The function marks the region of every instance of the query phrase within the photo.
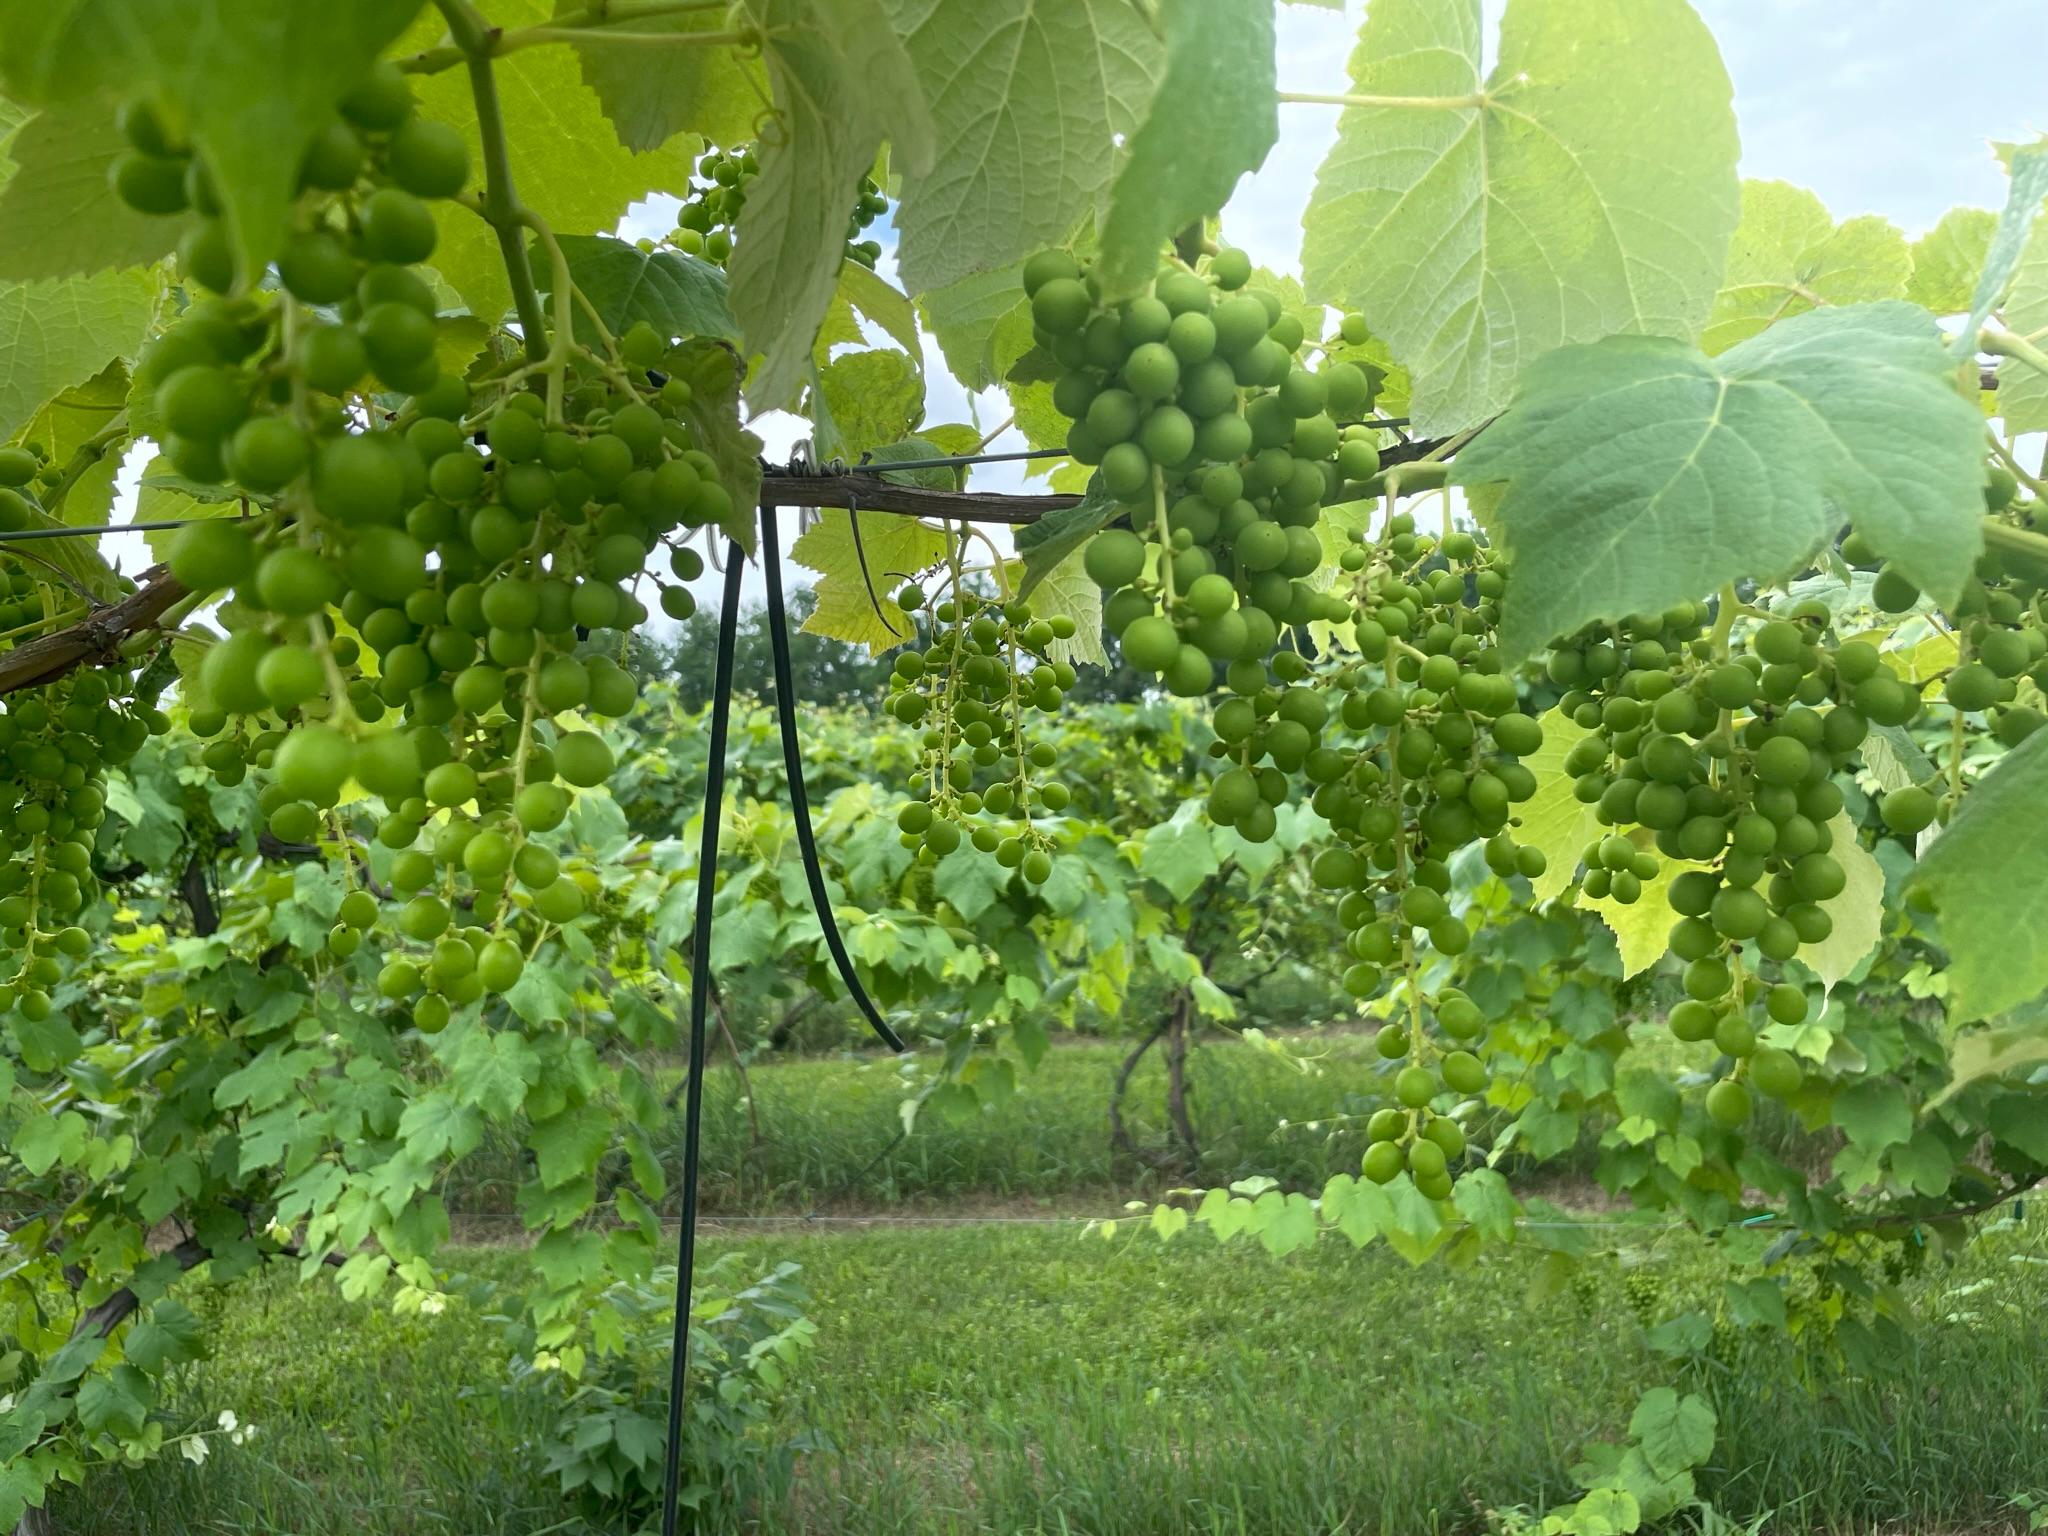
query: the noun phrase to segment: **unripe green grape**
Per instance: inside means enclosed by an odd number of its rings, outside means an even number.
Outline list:
[[[1437,1091],[1437,1078],[1426,1067],[1410,1066],[1398,1073],[1395,1080],[1395,1095],[1398,1102],[1407,1108],[1416,1109],[1426,1107]]]
[[[370,194],[359,206],[358,215],[363,249],[372,260],[404,265],[425,261],[433,252],[438,235],[431,211],[415,195],[396,187],[384,187]]]
[[[416,197],[434,199],[453,197],[463,187],[468,175],[468,154],[461,135],[447,124],[413,115],[393,132],[387,148],[386,166],[396,184]]]
[[[541,833],[553,830],[565,820],[570,804],[569,792],[558,785],[547,783],[527,783],[514,798],[513,813],[523,829],[530,833]]]
[[[1403,1172],[1406,1166],[1406,1157],[1401,1147],[1394,1140],[1379,1140],[1368,1147],[1362,1162],[1362,1172],[1372,1182],[1383,1185],[1391,1182]]]
[[[1737,1128],[1746,1122],[1751,1114],[1752,1104],[1748,1090],[1739,1082],[1725,1078],[1711,1087],[1706,1095],[1706,1105],[1709,1116],[1718,1124],[1729,1129]]]

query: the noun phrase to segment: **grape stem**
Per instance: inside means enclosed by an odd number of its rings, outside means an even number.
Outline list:
[[[1992,516],[1983,519],[1983,534],[1987,545],[2004,549],[2040,560],[2048,560],[2048,535],[2016,527]]]
[[[602,37],[617,39],[630,35],[606,30],[616,24],[652,21],[667,17],[726,10],[728,0],[658,0],[649,6],[631,7],[622,0],[604,0],[577,14],[555,17],[547,23],[510,31],[491,26],[486,35],[487,55],[496,56],[548,42],[583,42]],[[403,72],[421,75],[439,73],[465,61],[471,55],[451,23],[456,42],[423,50],[398,62]],[[637,35],[652,36],[665,43],[697,43],[747,41],[753,34],[679,32]]]
[[[2040,496],[2048,497],[2048,485],[2027,471],[2012,452],[2007,444],[1987,428],[1987,434],[1994,456],[2004,463],[2019,481]]]
[[[504,121],[491,59],[501,36],[468,0],[435,0],[467,65],[478,121],[486,179],[481,212],[496,234],[519,321],[523,344],[531,362],[541,362],[547,355],[546,326],[528,255],[521,236],[523,210],[512,182]]]
[[[1171,538],[1168,526],[1164,471],[1155,466],[1153,473],[1153,493],[1155,520],[1155,533],[1160,546],[1159,571],[1166,608],[1170,609],[1176,600]]]
[[[1980,330],[1977,340],[1979,350],[2023,363],[2041,374],[2048,375],[2048,355],[2028,340],[1996,324],[1987,324]]]
[[[1364,109],[1391,108],[1398,109],[1457,110],[1486,107],[1491,99],[1483,93],[1454,96],[1410,96],[1343,93],[1332,94],[1282,91],[1276,97],[1282,104],[1317,105]]]
[[[552,272],[554,331],[545,359],[547,419],[551,425],[563,425],[563,400],[567,366],[572,345],[575,289],[564,252],[546,222],[531,210],[521,207],[516,214],[520,224],[533,231],[548,253]]]

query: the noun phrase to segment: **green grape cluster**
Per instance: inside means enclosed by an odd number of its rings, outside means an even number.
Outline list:
[[[2007,747],[2016,746],[2048,721],[2048,627],[2043,626],[2040,586],[2029,571],[2008,568],[1998,552],[1987,550],[1951,616],[1959,655],[1942,676],[1941,699],[1957,719],[1982,718],[1994,739]],[[1954,808],[1959,779],[1936,774],[1925,781],[1891,789],[1880,802],[1880,813],[1889,831],[1911,837],[1945,819]],[[1842,558],[1854,568],[1877,570],[1871,589],[1872,605],[1886,615],[1904,615],[1919,607],[1922,594],[1892,565],[1880,562],[1864,540],[1852,533],[1841,545]],[[2025,527],[2033,504],[2014,504],[2011,472],[1994,465],[1987,486],[1987,505]]]
[[[419,116],[407,77],[388,63],[379,66],[341,99],[337,113],[318,131],[299,165],[300,217],[277,261],[278,279],[293,296],[311,305],[396,303],[395,319],[365,316],[364,337],[380,377],[391,371],[409,375],[408,382],[386,382],[409,393],[430,379],[431,327],[423,333],[404,313],[405,294],[361,289],[364,263],[404,266],[424,260],[435,244],[436,228],[428,200],[455,197],[468,178],[468,152],[454,127]],[[118,120],[129,147],[110,164],[109,179],[118,197],[138,212],[152,216],[192,215],[179,242],[180,267],[188,278],[218,294],[238,287],[237,263],[220,200],[204,160],[193,154],[178,125],[145,99],[125,103]]]
[[[1798,1092],[1804,1074],[1787,1052],[1758,1044],[1757,1008],[1772,1022],[1798,1024],[1809,1011],[1806,989],[1790,981],[1769,982],[1763,972],[1828,939],[1834,924],[1825,904],[1843,892],[1847,876],[1833,849],[1845,795],[1834,777],[1852,764],[1873,725],[1903,726],[1922,708],[1919,695],[1866,640],[1834,641],[1828,605],[1809,599],[1754,618],[1738,655],[1731,642],[1737,613],[1725,593],[1719,611],[1695,602],[1582,635],[1552,652],[1548,673],[1565,691],[1560,706],[1588,731],[1563,764],[1578,797],[1611,832],[1585,850],[1582,888],[1594,896],[1632,903],[1660,872],[1659,856],[1691,865],[1668,881],[1665,899],[1677,919],[1669,943],[1682,963],[1685,998],[1669,1015],[1672,1031],[1686,1041],[1713,1040],[1737,1068],[1708,1090],[1707,1109],[1723,1125],[1741,1125],[1752,1109],[1751,1087],[1775,1098]]]
[[[135,696],[133,673],[122,666],[76,672],[56,681],[10,695],[0,719],[0,949],[20,957],[11,980],[0,985],[0,1009],[13,1008],[33,1022],[51,1013],[49,989],[63,974],[63,957],[78,958],[90,947],[88,933],[75,921],[97,893],[91,859],[96,830],[106,815],[106,769],[131,760],[148,736],[168,729],[167,717]]]
[[[1370,405],[1371,380],[1356,364],[1338,359],[1311,370],[1296,360],[1307,339],[1302,324],[1273,293],[1249,288],[1251,264],[1241,251],[1225,250],[1208,259],[1201,273],[1173,264],[1159,273],[1148,292],[1112,308],[1097,304],[1080,265],[1064,251],[1041,252],[1023,269],[1038,341],[1059,370],[1052,403],[1071,423],[1066,444],[1077,462],[1098,466],[1097,485],[1122,504],[1131,528],[1107,528],[1086,546],[1085,569],[1106,594],[1105,621],[1130,666],[1162,677],[1170,691],[1192,697],[1211,691],[1218,664],[1262,668],[1284,625],[1349,617],[1342,603],[1309,584],[1325,557],[1317,529],[1322,507],[1378,473],[1380,455],[1366,428],[1342,425]],[[1345,336],[1363,336],[1354,317],[1345,322]]]
[[[587,870],[567,869],[541,839],[569,815],[572,788],[601,785],[616,766],[605,740],[577,718],[626,714],[638,689],[625,669],[580,644],[592,631],[631,630],[649,616],[632,590],[653,551],[679,534],[730,518],[733,501],[688,423],[690,384],[651,372],[671,340],[637,325],[605,357],[558,346],[544,367],[487,364],[471,379],[440,371],[434,293],[412,266],[431,254],[435,225],[422,197],[452,195],[466,175],[461,146],[414,115],[404,77],[383,70],[343,99],[340,116],[310,153],[275,289],[200,298],[142,359],[136,378],[166,429],[165,452],[183,475],[238,492],[249,515],[200,521],[180,531],[168,555],[172,574],[196,594],[231,594],[219,613],[229,632],[198,668],[192,722],[209,768],[226,783],[265,769],[258,801],[270,833],[284,842],[347,844],[339,807],[351,780],[384,804],[374,838],[390,851],[390,915],[368,889],[352,892],[329,946],[345,956],[382,920],[426,953],[392,955],[378,987],[431,1031],[457,1006],[516,984],[526,956],[519,927],[573,922],[597,886]],[[685,581],[702,570],[695,553],[677,547],[669,569]],[[688,613],[688,594],[673,586],[661,598],[667,612]]]
[[[912,798],[898,812],[902,844],[930,861],[945,857],[966,841],[1037,886],[1052,874],[1052,839],[1036,818],[1060,816],[1072,799],[1067,785],[1049,775],[1059,759],[1051,742],[1028,740],[1027,719],[1032,712],[1054,714],[1077,676],[1072,664],[1049,655],[1054,642],[1072,639],[1077,629],[1070,616],[1037,617],[1023,599],[985,599],[955,584],[952,596],[931,605],[927,645],[900,651],[893,664],[888,709],[901,723],[924,727]],[[924,592],[912,585],[897,594],[898,607],[913,615],[928,606]]]
[[[734,233],[752,181],[759,172],[758,158],[750,145],[736,150],[710,149],[697,161],[696,176],[677,216],[677,228],[669,240],[680,250],[722,266],[731,255]],[[848,217],[845,258],[872,269],[882,254],[880,242],[864,236],[868,227],[888,209],[888,201],[874,177],[863,175]]]

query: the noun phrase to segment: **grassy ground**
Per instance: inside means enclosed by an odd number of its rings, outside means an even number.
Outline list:
[[[1568,1469],[1588,1440],[1620,1433],[1636,1395],[1669,1375],[1648,1353],[1616,1268],[1597,1264],[1544,1301],[1530,1299],[1531,1259],[1510,1251],[1469,1268],[1410,1270],[1385,1253],[1326,1243],[1285,1260],[1203,1239],[1082,1239],[1073,1226],[997,1225],[718,1238],[709,1249],[800,1260],[822,1335],[790,1415],[836,1447],[806,1456],[793,1486],[768,1491],[746,1529],[806,1533],[1183,1536],[1285,1532],[1406,1535],[1484,1530],[1486,1509],[1568,1497]],[[414,1320],[343,1302],[329,1289],[280,1285],[245,1294],[221,1315],[221,1354],[183,1380],[176,1411],[196,1426],[229,1407],[261,1429],[245,1447],[220,1446],[202,1469],[173,1460],[105,1478],[57,1507],[61,1530],[157,1536],[260,1532],[264,1536],[567,1536],[605,1529],[576,1520],[536,1466],[532,1406],[499,1390],[506,1377],[482,1322],[460,1310]],[[1931,1319],[1885,1381],[1857,1386],[1801,1372],[1775,1348],[1738,1348],[1702,1382],[1720,1412],[1721,1438],[1701,1486],[1725,1512],[1781,1532],[2008,1530],[2010,1497],[2048,1486],[2048,1317],[2038,1304],[2048,1220],[1991,1236],[1955,1266],[1907,1286]],[[1649,1256],[1663,1300],[1691,1299],[1706,1282],[1690,1238],[1674,1235]],[[479,1251],[480,1269],[514,1261]]]
[[[904,1138],[898,1109],[908,1093],[904,1069],[892,1057],[854,1055],[775,1062],[752,1069],[752,1116],[737,1072],[719,1065],[707,1077],[701,1200],[710,1213],[798,1213],[815,1209],[898,1209],[942,1202],[1092,1204],[1188,1181],[1177,1167],[1163,1173],[1111,1154],[1107,1113],[1112,1085],[1130,1042],[1082,1038],[1056,1045],[1006,1104],[959,1123],[928,1115]],[[1215,1183],[1263,1172],[1291,1187],[1320,1188],[1335,1172],[1357,1173],[1364,1117],[1384,1102],[1390,1072],[1362,1031],[1332,1031],[1286,1037],[1286,1054],[1228,1039],[1203,1043],[1188,1058],[1189,1106],[1203,1152],[1197,1179]],[[482,1213],[509,1211],[522,1172],[511,1140],[488,1142],[457,1169],[447,1198],[454,1209]],[[1139,1147],[1169,1150],[1165,1065],[1156,1050],[1142,1058],[1125,1097],[1124,1120]],[[1585,1180],[1592,1173],[1594,1128],[1578,1153],[1545,1164],[1544,1177]],[[1797,1139],[1797,1128],[1776,1105],[1766,1105],[1754,1133],[1781,1147]]]

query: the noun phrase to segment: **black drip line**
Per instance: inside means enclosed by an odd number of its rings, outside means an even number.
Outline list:
[[[713,911],[727,763],[727,748],[738,611],[745,552],[736,539],[728,543],[717,643],[691,965],[689,1065],[686,1096],[681,1208],[661,1529],[664,1536],[676,1536],[696,1237],[704,1072],[707,1045]],[[773,661],[775,701],[791,809],[811,900],[835,967],[850,996],[880,1040],[894,1052],[906,1049],[859,979],[836,922],[817,851],[802,767],[775,508],[760,507],[761,556],[767,587],[767,611]]]

